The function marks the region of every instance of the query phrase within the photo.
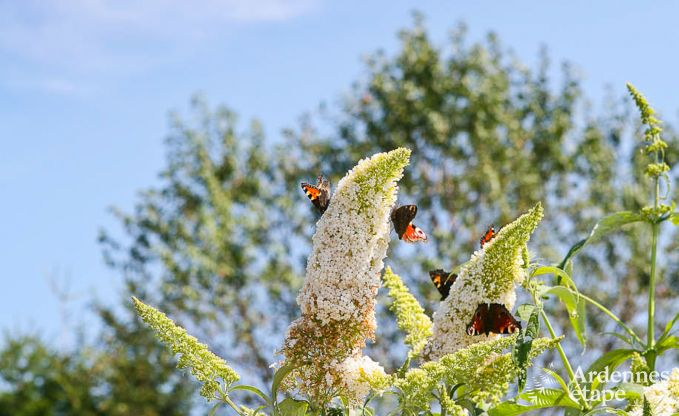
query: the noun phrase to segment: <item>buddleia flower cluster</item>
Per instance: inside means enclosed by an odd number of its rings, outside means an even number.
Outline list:
[[[384,286],[389,292],[389,297],[393,300],[389,308],[396,316],[398,326],[406,335],[405,340],[405,344],[412,348],[409,352],[409,358],[413,358],[418,356],[429,338],[432,334],[432,324],[431,320],[417,300],[410,292],[398,275],[392,272],[391,268],[387,267],[383,277],[383,282]]]
[[[672,211],[673,207],[669,205],[660,203],[660,201],[666,199],[670,194],[672,182],[668,175],[670,167],[665,161],[665,152],[668,145],[661,137],[661,122],[655,115],[655,111],[650,105],[647,100],[632,84],[628,83],[627,88],[632,98],[640,113],[642,123],[645,127],[644,134],[645,145],[642,151],[651,156],[652,161],[645,166],[644,174],[655,182],[655,206],[642,208],[642,213],[652,221],[657,217],[667,215]],[[664,178],[665,195],[661,197],[660,192],[661,184]]]
[[[486,409],[498,404],[508,389],[511,382],[515,380],[520,370],[516,363],[512,360],[511,353],[504,352],[516,342],[516,334],[489,341],[477,343],[442,356],[437,360],[424,363],[420,367],[409,370],[403,378],[395,381],[395,386],[400,392],[402,411],[406,413],[417,413],[417,411],[429,409],[432,398],[431,392],[436,390],[438,386],[453,386],[462,384],[470,399],[477,407]],[[554,348],[561,339],[537,338],[534,342],[528,358],[528,364],[537,356],[548,349]]]
[[[283,365],[294,366],[297,389],[317,404],[325,404],[337,396],[343,396],[353,403],[360,401],[370,388],[388,385],[388,378],[381,366],[362,354],[366,341],[374,339],[376,327],[375,308],[377,290],[380,285],[380,276],[389,241],[391,210],[396,200],[397,183],[409,161],[410,150],[401,148],[390,152],[377,154],[361,161],[340,181],[327,209],[316,225],[316,231],[313,237],[313,250],[308,260],[304,285],[297,298],[302,316],[290,325],[281,351],[284,356]]]
[[[177,325],[163,313],[133,297],[134,306],[141,319],[154,330],[158,339],[171,349],[172,353],[179,355],[177,368],[189,369],[191,373],[202,385],[200,394],[209,401],[215,399],[221,383],[226,387],[239,380],[238,374],[221,358],[212,353],[205,344],[200,343],[196,338],[190,335],[182,328]]]
[[[653,416],[669,416],[674,415],[679,412],[679,368],[673,368],[668,379],[644,388],[643,395]],[[637,405],[628,412],[629,416],[640,416],[645,415],[643,407],[643,401],[639,400]]]
[[[667,147],[667,143],[661,139],[660,134],[662,132],[661,123],[659,119],[655,117],[655,111],[650,105],[647,100],[632,84],[628,83],[627,88],[641,114],[641,122],[647,127],[644,131],[644,137],[646,144],[644,151],[648,154],[658,153],[660,157],[656,159],[655,163],[648,164],[645,170],[645,174],[652,178],[657,178],[671,169],[664,161],[664,152]]]
[[[473,336],[467,334],[466,329],[474,314],[478,305],[495,303],[504,305],[508,310],[512,309],[516,300],[515,284],[521,282],[525,278],[527,265],[523,255],[527,242],[543,216],[542,206],[538,203],[534,208],[500,230],[493,239],[483,245],[462,268],[450,290],[450,294],[440,305],[434,316],[433,336],[425,347],[423,355],[426,360],[435,360],[445,355],[479,342],[497,339],[500,335],[496,334]]]

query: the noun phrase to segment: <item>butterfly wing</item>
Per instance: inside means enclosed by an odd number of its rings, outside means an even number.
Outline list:
[[[415,217],[417,212],[417,205],[405,205],[397,208],[392,211],[391,217],[395,230],[401,240],[407,231],[410,224]]]
[[[449,295],[451,286],[455,281],[457,277],[457,274],[447,272],[441,269],[437,269],[429,272],[430,277],[433,283],[438,290],[441,295],[441,299],[442,301]]]
[[[330,183],[328,179],[322,176],[318,176],[318,182],[317,186],[321,192],[319,199],[319,210],[323,213],[327,208],[329,204],[331,198],[331,194]]]
[[[307,196],[315,207],[322,213],[324,213],[328,206],[330,201],[330,185],[328,180],[319,175],[317,185],[312,185],[306,182],[302,182],[301,186]]]
[[[414,224],[410,223],[406,228],[406,230],[402,237],[403,242],[414,243],[420,241],[427,241],[427,236],[425,232]]]
[[[490,305],[490,332],[501,334],[510,334],[515,332],[521,330],[521,323],[514,318],[509,310],[502,304],[494,303]]]
[[[467,326],[467,334],[471,336],[476,336],[485,333],[487,336],[488,332],[488,319],[489,309],[488,304],[484,303],[478,306],[473,316],[471,322]]]
[[[496,234],[494,227],[494,226],[491,225],[486,231],[480,240],[480,246],[483,247],[483,246],[494,238]]]

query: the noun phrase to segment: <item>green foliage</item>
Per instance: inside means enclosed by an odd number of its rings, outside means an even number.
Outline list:
[[[290,398],[285,398],[279,405],[280,411],[283,416],[303,416],[307,414],[308,402],[294,399]]]
[[[89,371],[91,363],[89,359],[75,355],[62,354],[52,350],[40,339],[28,336],[5,340],[4,348],[0,353],[0,383],[11,387],[0,390],[0,416],[47,416],[65,414],[95,415],[100,414],[95,398],[91,389],[96,383],[96,375]]]
[[[500,354],[517,340],[512,336],[475,344],[451,354],[446,355],[435,361],[425,363],[419,368],[409,370],[402,379],[396,379],[395,386],[398,390],[400,411],[408,413],[427,410],[433,398],[430,393],[440,383],[446,386],[464,385],[460,390],[477,406],[487,406],[498,403],[500,398],[506,393],[509,385],[517,376],[519,369],[514,363],[510,354]],[[538,355],[547,349],[553,348],[561,339],[551,340],[541,338],[536,339],[527,360],[527,366]]]
[[[533,342],[538,336],[540,331],[540,325],[538,308],[534,307],[527,320],[528,324],[525,328],[521,330],[517,337],[512,353],[512,359],[514,364],[517,368],[517,383],[519,392],[522,391],[525,386],[527,376],[527,372],[529,364],[529,357]]]
[[[646,398],[645,396],[643,399],[643,406],[642,404],[643,412],[643,416],[654,416],[650,404]]]
[[[57,351],[49,347],[45,341],[33,336],[7,337],[0,353],[0,415],[24,416],[93,415],[124,416],[132,414],[146,416],[176,416],[188,414],[191,408],[191,400],[194,390],[187,380],[168,367],[168,358],[166,354],[159,354],[156,342],[145,328],[119,324],[114,330],[106,330],[102,344],[95,347],[82,345],[71,351]]]
[[[524,392],[517,397],[518,400],[522,400],[528,402],[528,404],[520,404],[515,401],[509,401],[505,402],[500,405],[495,407],[488,412],[489,416],[515,416],[535,411],[540,409],[555,408],[564,408],[579,409],[580,407],[578,403],[574,401],[569,397],[568,393],[561,389],[549,389],[543,388],[538,390],[532,390]]]
[[[544,295],[553,295],[559,298],[565,306],[568,313],[568,317],[578,339],[583,346],[587,343],[586,328],[586,321],[585,302],[578,295],[567,288],[562,286],[556,286],[554,287],[548,288],[544,291]]]
[[[588,237],[575,244],[560,263],[559,268],[564,269],[575,255],[583,249],[586,245],[593,244],[599,241],[608,234],[613,232],[620,231],[621,227],[625,225],[643,221],[644,217],[640,213],[627,211],[623,211],[609,215],[603,218],[595,224]]]

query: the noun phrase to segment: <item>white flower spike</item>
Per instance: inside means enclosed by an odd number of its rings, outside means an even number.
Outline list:
[[[440,305],[434,316],[433,335],[424,350],[423,357],[427,360],[434,360],[472,344],[498,338],[497,334],[474,336],[467,334],[467,327],[478,306],[482,304],[500,304],[511,310],[516,300],[515,283],[521,282],[525,276],[522,252],[532,233],[542,218],[543,213],[542,206],[538,203],[534,208],[500,230],[494,238],[484,243],[482,248],[476,251],[462,269],[452,286],[449,295]]]
[[[303,315],[290,325],[282,351],[285,357],[283,364],[296,366],[295,375],[300,381],[299,390],[317,403],[325,403],[340,394],[357,404],[369,390],[386,385],[389,378],[378,364],[361,354],[367,339],[374,339],[376,327],[375,308],[376,296],[390,235],[390,212],[396,200],[397,188],[396,182],[402,177],[403,169],[408,165],[410,153],[408,149],[400,148],[390,152],[377,154],[361,161],[339,182],[326,211],[318,222],[313,241],[313,249],[308,261],[304,285],[297,298]]]

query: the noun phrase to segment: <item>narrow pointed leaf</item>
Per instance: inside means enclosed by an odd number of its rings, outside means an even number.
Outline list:
[[[584,300],[564,286],[556,286],[545,290],[544,294],[549,294],[557,296],[564,304],[568,312],[569,318],[578,339],[583,346],[585,345],[587,340],[586,327],[586,313]]]
[[[567,262],[587,245],[590,244],[595,243],[608,234],[618,230],[625,225],[637,222],[640,222],[644,220],[643,216],[638,213],[630,211],[621,211],[602,218],[594,227],[588,237],[575,244],[569,251],[560,264],[559,268],[563,269]]]

